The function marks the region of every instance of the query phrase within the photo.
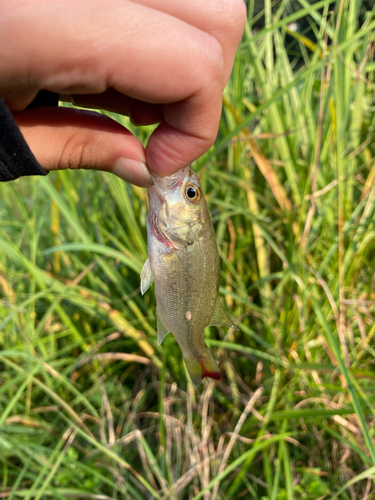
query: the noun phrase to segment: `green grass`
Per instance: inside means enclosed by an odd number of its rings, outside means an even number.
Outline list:
[[[359,22],[360,1],[339,1],[331,12],[327,0],[313,3],[300,0],[301,10],[292,13],[286,0],[273,5],[265,0],[265,28],[252,34],[252,1],[249,5],[249,20],[225,94],[220,130],[216,145],[196,163],[213,218],[222,261],[221,295],[241,331],[208,328],[206,338],[222,368],[223,380],[219,383],[208,380],[197,390],[189,382],[178,347],[171,335],[157,347],[154,294],[139,295],[139,275],[147,255],[146,237],[147,191],[130,186],[113,176],[91,171],[50,173],[47,178],[26,178],[0,185],[0,498],[15,499],[218,499],[372,499],[375,494],[375,369],[374,365],[375,311],[375,230],[374,11]],[[309,13],[310,27],[305,33],[294,33],[287,26]],[[144,128],[135,131],[143,141],[150,132]],[[134,130],[126,119],[117,118]]]

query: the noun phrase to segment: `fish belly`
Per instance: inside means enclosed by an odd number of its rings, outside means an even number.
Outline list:
[[[175,250],[163,251],[163,245],[156,241],[149,250],[150,261],[155,281],[155,291],[157,303],[157,312],[167,329],[172,332],[182,350],[184,357],[198,359],[202,358],[207,349],[204,342],[203,331],[212,314],[219,289],[220,269],[220,261],[215,238],[213,234],[211,238],[202,238],[182,250]]]

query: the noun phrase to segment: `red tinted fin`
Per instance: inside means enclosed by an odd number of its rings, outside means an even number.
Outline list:
[[[201,380],[202,380],[207,377],[217,380],[221,380],[221,373],[217,364],[212,355],[210,351],[208,351],[209,354],[208,359],[203,360],[199,360],[202,369]]]
[[[202,381],[205,377],[208,377],[217,380],[221,380],[221,372],[215,372],[203,371],[203,372],[201,376]]]
[[[204,359],[193,359],[185,358],[185,363],[189,372],[190,376],[192,380],[195,385],[199,385],[202,380],[207,377],[217,380],[221,380],[221,373],[218,366],[211,353],[208,349],[204,354]]]

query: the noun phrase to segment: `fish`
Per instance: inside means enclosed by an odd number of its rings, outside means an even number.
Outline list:
[[[193,383],[197,386],[206,376],[220,381],[221,373],[218,365],[204,340],[204,328],[211,325],[238,329],[223,308],[218,295],[220,280],[220,260],[213,225],[199,178],[189,165],[172,175],[164,177],[151,173],[153,184],[148,188],[149,210],[147,219],[148,257],[141,273],[141,292],[143,296],[154,280],[155,286],[158,346],[162,343],[167,334],[171,332],[181,349],[187,369]]]

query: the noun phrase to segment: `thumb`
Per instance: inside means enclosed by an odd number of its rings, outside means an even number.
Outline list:
[[[146,166],[145,151],[138,139],[122,126],[110,118],[97,113],[66,108],[51,108],[45,107],[14,113],[14,117],[25,139],[34,155],[40,164],[45,170],[83,169],[93,169],[111,172],[126,181],[145,188],[152,183],[150,175]]]

